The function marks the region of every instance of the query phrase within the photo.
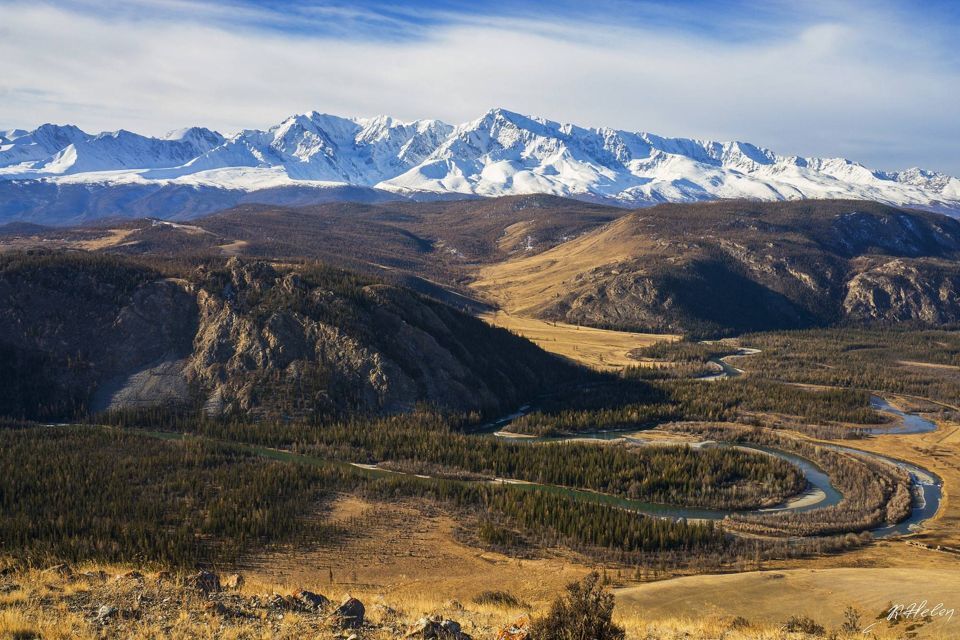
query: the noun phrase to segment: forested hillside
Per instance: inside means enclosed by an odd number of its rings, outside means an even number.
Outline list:
[[[201,408],[214,415],[312,419],[351,410],[377,413],[409,410],[422,401],[447,409],[489,411],[510,408],[556,383],[580,375],[576,369],[549,356],[530,343],[430,299],[404,289],[311,262],[280,265],[257,261],[211,259],[194,262],[134,259],[99,254],[34,252],[3,255],[0,265],[0,415],[57,420],[106,409],[153,406]]]

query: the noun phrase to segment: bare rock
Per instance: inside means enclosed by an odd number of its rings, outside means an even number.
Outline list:
[[[293,595],[288,595],[274,594],[267,600],[266,605],[268,608],[287,611],[301,611],[305,610],[304,605]]]
[[[866,266],[848,282],[846,294],[843,303],[845,313],[851,317],[863,320],[907,321],[916,320],[931,324],[953,323],[960,320],[960,273],[953,264],[930,260],[915,260],[897,259]]]
[[[358,628],[363,625],[365,613],[365,607],[357,598],[347,597],[334,611],[331,616],[334,625],[343,628]]]
[[[95,617],[95,621],[101,624],[105,624],[117,614],[117,608],[109,605],[102,605],[98,610]]]
[[[73,569],[66,563],[55,565],[43,571],[43,573],[57,575],[63,578],[68,579],[73,576]]]
[[[190,586],[206,594],[222,591],[219,576],[212,572],[204,571],[200,571],[190,578]]]
[[[412,640],[471,640],[470,636],[462,631],[461,625],[458,622],[437,616],[430,618],[422,618],[416,622],[408,632],[405,637]]]
[[[500,629],[497,634],[496,640],[528,640],[530,637],[530,629],[531,625],[529,617],[522,616],[510,625]]]
[[[302,606],[305,610],[312,611],[319,611],[329,606],[330,600],[324,596],[310,591],[301,589],[293,596]]]

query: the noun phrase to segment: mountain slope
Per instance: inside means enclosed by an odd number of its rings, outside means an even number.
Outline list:
[[[939,325],[960,322],[960,222],[943,216],[854,201],[778,203],[724,202],[689,205],[662,205],[628,215],[604,227],[539,254],[481,267],[474,289],[510,313],[595,326],[644,331],[713,334],[765,329],[819,326],[850,321],[915,322]]]
[[[203,406],[207,412],[257,418],[314,418],[348,411],[387,412],[410,410],[419,401],[454,410],[498,410],[512,408],[567,376],[577,375],[574,369],[507,332],[407,290],[311,263],[283,267],[255,261],[208,261],[201,267],[184,272],[182,263],[142,262],[101,253],[4,253],[0,265],[0,415],[43,419],[68,417],[104,409],[162,406]],[[160,270],[179,270],[178,277],[165,276]]]
[[[847,159],[787,157],[745,142],[713,142],[602,128],[590,129],[495,109],[477,119],[454,127],[435,120],[403,122],[386,117],[348,119],[315,112],[293,116],[266,131],[246,130],[228,137],[196,127],[157,140],[122,131],[94,136],[68,126],[45,125],[32,132],[19,130],[0,132],[0,182],[15,181],[26,194],[10,204],[0,197],[0,219],[34,220],[49,205],[51,184],[60,187],[83,185],[93,191],[169,186],[211,189],[231,194],[227,205],[177,207],[167,202],[145,213],[158,217],[181,218],[247,201],[264,202],[257,194],[280,188],[300,187],[303,205],[312,202],[309,198],[332,199],[323,192],[331,187],[349,185],[416,200],[544,193],[633,207],[659,203],[741,198],[769,201],[809,199],[851,198],[951,212],[960,211],[960,179],[915,168],[897,172],[874,171]],[[88,201],[73,218],[109,216]]]
[[[450,299],[440,286],[462,293],[474,264],[499,261],[515,255],[540,252],[627,214],[628,210],[550,196],[536,195],[426,203],[410,202],[371,203],[335,202],[303,207],[245,204],[186,223],[152,219],[116,220],[64,229],[17,223],[0,226],[0,250],[58,247],[135,255],[173,256],[241,256],[291,260],[313,259],[395,282],[444,300]],[[455,307],[472,306],[468,301],[456,300]],[[130,205],[130,211],[140,210],[142,202]],[[169,186],[171,192],[154,197],[176,197]]]
[[[336,203],[304,207],[245,205],[186,224],[155,220],[119,221],[69,229],[11,225],[0,243],[0,251],[59,248],[162,258],[220,260],[227,256],[288,261],[317,260],[408,288],[472,313],[482,313],[495,304],[512,315],[644,332],[713,334],[762,329],[831,325],[850,321],[913,322],[937,325],[960,323],[960,222],[945,216],[865,202],[842,200],[765,203],[746,201],[661,205],[637,211],[542,195],[446,202]]]

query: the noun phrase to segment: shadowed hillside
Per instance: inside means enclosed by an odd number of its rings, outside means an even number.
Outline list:
[[[512,407],[575,370],[509,333],[405,289],[314,263],[281,266],[235,259],[205,262],[201,266],[82,253],[5,254],[0,261],[0,413],[17,417],[58,418],[109,408],[202,404],[210,414],[317,417],[349,410],[378,412],[408,410],[421,401],[456,410],[490,410]]]

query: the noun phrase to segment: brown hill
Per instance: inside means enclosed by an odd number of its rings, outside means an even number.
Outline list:
[[[312,259],[366,274],[414,290],[473,313],[488,311],[490,303],[512,314],[598,327],[661,333],[726,334],[752,330],[818,326],[849,322],[912,322],[942,326],[960,321],[958,296],[960,224],[951,218],[860,201],[813,201],[762,203],[739,201],[659,206],[634,212],[547,196],[525,196],[494,199],[424,203],[334,203],[305,207],[246,205],[185,224],[147,220],[106,222],[98,227],[48,230],[27,230],[0,238],[0,248],[65,247],[113,253],[172,257],[197,256],[237,256],[289,260]]]
[[[960,222],[935,214],[904,210],[873,203],[846,201],[758,203],[732,201],[689,205],[664,205],[632,213],[606,226],[541,253],[481,267],[474,290],[511,313],[596,326],[659,332],[721,333],[761,329],[815,326],[847,321],[911,321],[940,324],[960,322]]]

